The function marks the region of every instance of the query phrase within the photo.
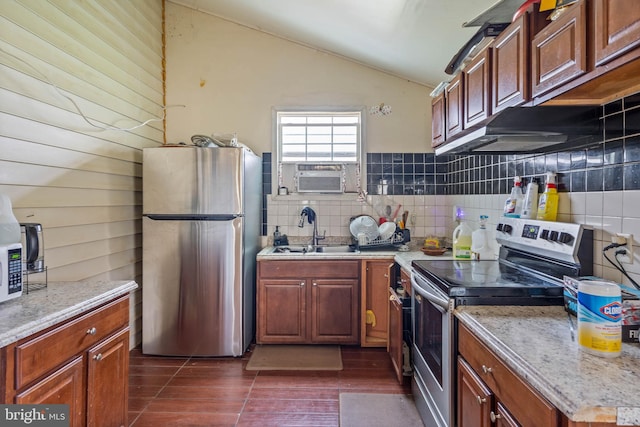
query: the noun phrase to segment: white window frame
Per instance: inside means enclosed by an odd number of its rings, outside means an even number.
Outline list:
[[[282,160],[279,116],[290,114],[327,115],[339,115],[347,113],[358,113],[360,117],[358,142],[356,150],[356,162],[339,160],[329,161],[299,161],[285,162],[290,164],[297,163],[329,163],[353,165],[356,167],[359,173],[360,189],[365,192],[367,187],[366,178],[366,143],[366,124],[367,110],[366,106],[335,106],[293,107],[279,107],[277,106],[272,108],[272,196],[276,197],[278,194],[278,187],[280,170],[279,166]],[[313,196],[315,197],[328,198],[352,198],[358,194],[357,191],[346,193],[333,195],[319,194]],[[300,197],[308,198],[309,194],[299,194]]]

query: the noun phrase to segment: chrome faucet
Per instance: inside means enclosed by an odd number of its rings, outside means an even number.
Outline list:
[[[315,212],[312,208],[308,207],[304,207],[301,212],[301,216],[297,227],[304,228],[305,218],[308,222],[308,223],[313,225],[313,230],[312,245],[317,246],[319,241],[326,239],[326,229],[323,234],[324,235],[319,235],[317,229],[317,217]]]

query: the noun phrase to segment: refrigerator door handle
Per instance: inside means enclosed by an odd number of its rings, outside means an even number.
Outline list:
[[[245,216],[241,214],[231,214],[201,215],[196,214],[186,215],[162,214],[146,214],[142,215],[152,220],[174,221],[228,221]]]

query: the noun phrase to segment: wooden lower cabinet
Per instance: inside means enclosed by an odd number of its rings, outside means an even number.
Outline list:
[[[511,370],[489,349],[482,343],[463,325],[458,326],[458,347],[459,351],[458,370],[457,414],[459,427],[492,425],[534,427],[554,427],[559,425],[560,415],[559,411]]]
[[[84,425],[85,389],[83,382],[85,369],[84,359],[82,356],[78,356],[42,380],[16,395],[15,403],[20,404],[69,404],[69,425],[72,427],[80,427]]]
[[[360,344],[364,347],[387,347],[388,335],[389,289],[391,285],[392,275],[394,264],[393,258],[390,259],[362,260],[362,303],[360,312],[361,316],[361,337]]]
[[[258,262],[257,313],[257,344],[301,344],[306,343],[329,344],[357,344],[359,339],[359,260],[338,261],[314,260],[308,261],[279,261],[265,260]]]
[[[74,318],[51,327],[46,330],[20,340],[0,349],[4,366],[0,367],[0,372],[4,372],[2,392],[2,401],[6,403],[36,404],[43,403],[69,405],[70,426],[107,427],[127,426],[128,396],[129,347],[129,299],[127,295]]]

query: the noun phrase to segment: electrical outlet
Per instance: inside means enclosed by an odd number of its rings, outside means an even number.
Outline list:
[[[615,250],[626,250],[626,254],[622,255],[618,255],[616,258],[622,263],[633,264],[633,234],[617,233],[612,239],[616,243],[624,244],[624,246],[620,246]]]

